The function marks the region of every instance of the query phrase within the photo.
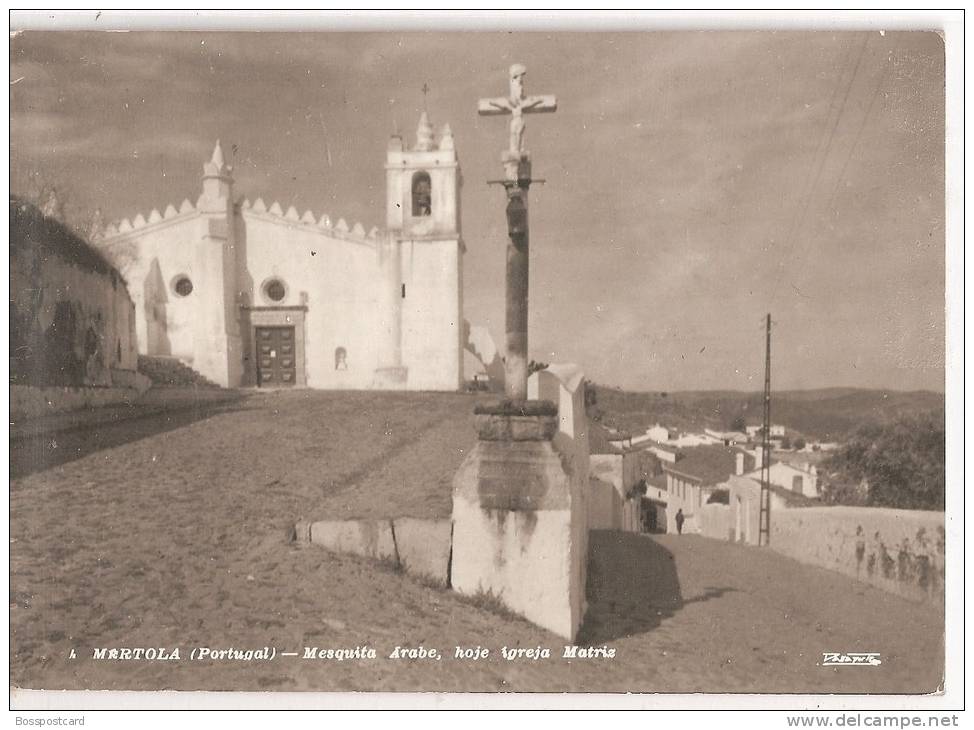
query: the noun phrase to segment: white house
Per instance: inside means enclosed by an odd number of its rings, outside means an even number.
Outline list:
[[[798,466],[775,461],[769,468],[769,482],[791,492],[813,499],[818,497],[818,479],[816,467],[812,466],[803,469]],[[760,482],[762,476],[761,469],[757,469],[744,475]]]

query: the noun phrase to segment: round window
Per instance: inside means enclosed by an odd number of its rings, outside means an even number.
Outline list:
[[[181,275],[174,280],[173,288],[176,294],[182,297],[188,296],[193,290],[193,284],[189,277],[184,275]]]
[[[272,279],[265,284],[264,291],[267,298],[275,302],[280,302],[286,297],[286,288],[283,282],[279,279]]]

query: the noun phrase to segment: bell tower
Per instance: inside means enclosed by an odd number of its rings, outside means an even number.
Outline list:
[[[452,132],[448,124],[442,127],[437,138],[426,111],[420,116],[414,145],[410,148],[399,135],[392,137],[388,145],[386,162],[388,242],[382,246],[381,271],[380,319],[392,322],[385,330],[389,337],[398,336],[398,348],[391,341],[383,351],[399,354],[399,362],[383,362],[380,357],[376,374],[376,387],[394,387],[414,390],[458,390],[462,379],[462,244],[459,205],[460,170]],[[395,368],[405,371],[402,384],[394,384],[379,375]],[[397,306],[389,312],[391,297]]]
[[[406,237],[426,238],[459,238],[458,200],[459,196],[459,166],[452,132],[448,123],[442,127],[437,144],[427,113],[423,111],[418,124],[415,145],[410,149],[406,148],[401,137],[395,135],[389,142],[386,167],[387,181],[387,228]]]

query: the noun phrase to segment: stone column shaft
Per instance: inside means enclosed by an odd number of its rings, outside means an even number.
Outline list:
[[[530,184],[531,166],[529,160],[522,158],[516,172],[515,179],[505,183],[508,196],[507,212],[509,239],[507,250],[506,289],[506,337],[505,394],[510,400],[521,401],[527,400],[528,358],[529,249],[528,210],[528,191]]]

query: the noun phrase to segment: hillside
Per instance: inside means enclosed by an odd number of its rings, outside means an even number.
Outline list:
[[[577,645],[614,648],[614,658],[565,658],[567,641],[504,612],[493,592],[468,597],[413,578],[394,567],[288,540],[296,520],[451,516],[453,475],[475,442],[473,407],[480,397],[454,394],[287,390],[250,392],[242,399],[173,412],[57,434],[57,449],[69,451],[72,459],[10,480],[9,595],[9,670],[11,687],[53,690],[405,692],[703,692],[916,693],[933,691],[942,675],[943,614],[934,606],[911,602],[832,571],[803,565],[777,553],[695,535],[639,535],[609,531],[591,532],[586,620]],[[882,647],[883,670],[808,671],[822,647]],[[162,647],[160,657],[180,648],[180,660],[95,660],[97,648]],[[190,659],[193,647],[248,650],[275,646],[276,660]],[[353,650],[361,645],[375,649],[376,659],[303,658],[307,647]],[[442,661],[392,659],[396,646],[439,650]],[[504,658],[503,648],[548,648],[551,658]],[[456,646],[491,652],[479,660],[456,658]]]
[[[772,421],[807,437],[825,441],[839,440],[866,423],[888,423],[900,415],[925,412],[944,407],[944,394],[927,391],[905,392],[848,388],[832,388],[815,390],[772,392]],[[743,415],[748,424],[759,424],[762,417],[762,394],[733,391],[687,391],[668,393],[631,392],[595,385],[598,407],[606,424],[637,433],[658,422],[671,427],[683,429],[728,428],[738,416]]]

